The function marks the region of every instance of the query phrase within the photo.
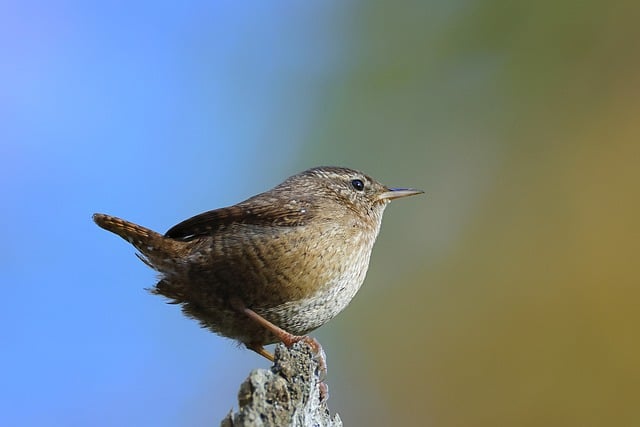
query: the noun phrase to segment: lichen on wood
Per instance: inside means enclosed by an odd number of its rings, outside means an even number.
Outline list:
[[[270,369],[255,369],[240,387],[238,395],[238,411],[229,413],[222,421],[221,427],[272,427],[293,426],[342,427],[342,422],[337,414],[332,417],[327,406],[326,398],[321,391],[321,375],[311,347],[304,343],[296,343],[290,349],[280,344],[275,349],[275,361]]]

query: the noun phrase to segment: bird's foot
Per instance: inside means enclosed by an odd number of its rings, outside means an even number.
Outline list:
[[[235,309],[243,313],[248,317],[265,328],[281,341],[285,346],[289,348],[296,342],[304,342],[310,346],[314,354],[314,359],[318,365],[319,376],[321,381],[325,379],[327,374],[327,366],[325,353],[321,345],[315,338],[305,335],[300,336],[292,334],[279,327],[245,306],[241,301],[234,299],[231,302]],[[271,361],[274,362],[274,356],[269,352],[260,344],[249,344],[247,347]]]
[[[317,361],[320,380],[322,381],[326,378],[327,374],[327,370],[326,355],[321,345],[318,340],[314,338],[307,335],[302,336],[298,336],[287,333],[288,337],[286,337],[289,341],[282,340],[286,347],[290,347],[297,342],[302,342],[308,345],[311,349],[314,354],[314,360]]]

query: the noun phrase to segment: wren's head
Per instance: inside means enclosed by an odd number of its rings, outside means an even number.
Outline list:
[[[274,189],[300,195],[302,199],[312,198],[316,207],[325,211],[323,215],[318,212],[314,212],[314,216],[324,216],[328,219],[350,216],[372,224],[375,228],[379,227],[383,212],[387,204],[394,199],[423,193],[423,191],[409,188],[390,188],[361,172],[351,169],[339,167],[316,167],[292,176]]]

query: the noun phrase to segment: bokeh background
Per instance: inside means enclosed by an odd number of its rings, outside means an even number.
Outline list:
[[[640,176],[640,7],[637,2],[481,1],[440,0],[402,4],[379,1],[323,2],[111,2],[3,2],[0,6],[0,188],[1,201],[0,424],[7,426],[215,426],[234,405],[238,386],[253,368],[269,366],[263,359],[201,329],[171,306],[143,291],[154,283],[154,273],[133,257],[133,248],[91,223],[92,212],[112,213],[161,231],[194,213],[234,203],[274,185],[287,176],[314,165],[332,164],[358,167],[389,185],[423,187],[427,196],[396,202],[388,209],[365,284],[348,310],[316,333],[328,353],[330,404],[348,426],[572,426],[640,426],[639,260]]]

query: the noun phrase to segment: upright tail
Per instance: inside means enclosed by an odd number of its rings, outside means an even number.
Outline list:
[[[133,245],[142,254],[141,259],[151,267],[160,271],[166,270],[186,249],[186,243],[167,238],[159,233],[131,222],[115,217],[97,213],[92,216],[94,221],[99,227],[118,235]]]

